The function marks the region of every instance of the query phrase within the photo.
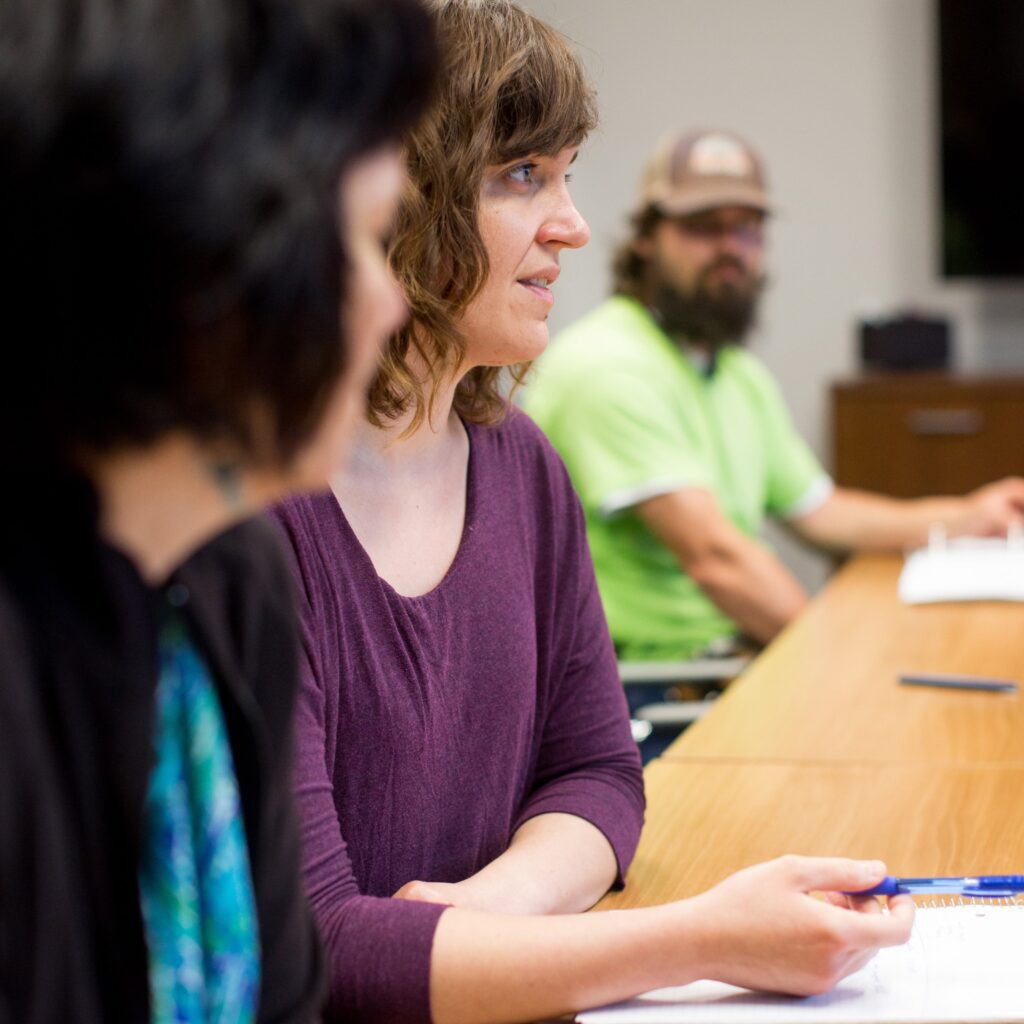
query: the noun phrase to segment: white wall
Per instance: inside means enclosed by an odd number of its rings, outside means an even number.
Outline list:
[[[1024,286],[945,285],[935,274],[935,139],[937,111],[933,65],[935,32],[933,0],[523,0],[524,5],[575,40],[598,90],[602,124],[576,165],[574,194],[594,233],[586,251],[565,254],[551,326],[555,331],[598,302],[607,291],[609,252],[622,231],[643,162],[664,126],[733,128],[755,143],[765,160],[779,208],[770,237],[770,287],[753,347],[778,378],[798,426],[827,464],[830,457],[828,384],[856,369],[854,322],[861,313],[914,305],[946,312],[955,317],[959,366],[967,370],[1024,370]],[[784,553],[809,585],[822,579],[822,565],[784,544]]]

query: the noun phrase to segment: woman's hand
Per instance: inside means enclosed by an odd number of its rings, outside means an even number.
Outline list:
[[[908,897],[892,898],[888,915],[878,900],[840,895],[877,885],[885,873],[881,863],[833,859],[786,857],[739,872],[698,897],[651,908],[604,913],[533,916],[488,914],[459,908],[443,914],[437,926],[431,965],[432,1012],[438,1024],[545,1019],[623,999],[645,991],[709,978],[748,988],[802,995],[822,993],[867,962],[879,948],[907,941],[913,920],[913,905]],[[414,881],[402,889],[403,898],[459,899],[459,886]],[[825,901],[808,895],[818,890],[830,895]]]
[[[481,909],[474,906],[473,902],[460,883],[431,882],[418,880],[414,880],[405,884],[395,893],[393,898],[430,903],[441,904],[464,909]]]
[[[822,994],[839,981],[865,965],[881,947],[901,944],[909,940],[915,909],[910,897],[890,898],[887,911],[874,897],[848,897],[842,893],[870,888],[882,881],[886,867],[879,862],[787,856],[737,872],[711,890],[676,906],[687,909],[686,934],[689,941],[697,940],[696,959],[703,966],[703,976],[748,988],[798,995]],[[811,892],[825,892],[825,901],[809,896]]]

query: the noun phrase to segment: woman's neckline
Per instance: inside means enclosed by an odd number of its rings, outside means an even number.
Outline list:
[[[427,590],[418,594],[406,594],[401,592],[386,578],[379,573],[372,558],[353,528],[341,502],[332,490],[331,496],[344,530],[357,550],[366,570],[375,580],[389,598],[405,603],[427,602],[447,589],[453,579],[459,575],[472,547],[477,509],[477,481],[478,439],[474,425],[459,418],[466,435],[468,447],[466,470],[465,503],[462,528],[457,548],[451,561],[439,580]]]

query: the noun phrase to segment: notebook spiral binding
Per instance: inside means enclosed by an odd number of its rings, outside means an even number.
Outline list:
[[[967,907],[972,906],[1013,906],[1024,907],[1024,898],[1019,894],[1014,896],[993,898],[967,897],[957,895],[928,897],[918,902],[918,907],[933,908]]]

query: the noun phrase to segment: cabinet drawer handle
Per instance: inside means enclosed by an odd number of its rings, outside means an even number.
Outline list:
[[[939,437],[944,436],[970,436],[980,434],[984,424],[984,417],[981,411],[974,409],[922,409],[911,411],[907,416],[907,424],[911,433],[917,436]]]

